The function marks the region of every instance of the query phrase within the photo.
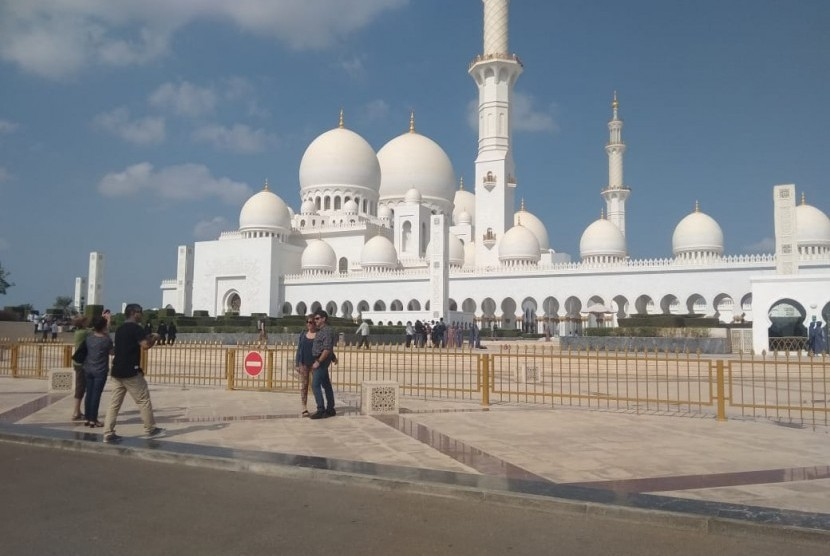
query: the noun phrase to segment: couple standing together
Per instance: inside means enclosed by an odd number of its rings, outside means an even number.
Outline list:
[[[320,309],[306,317],[306,330],[300,333],[295,361],[297,371],[300,376],[300,388],[302,407],[302,416],[314,419],[319,419],[336,416],[334,396],[328,368],[332,362],[337,362],[334,354],[335,334],[332,328],[328,324],[328,315],[325,310]],[[316,407],[316,413],[310,414],[307,408],[309,377],[311,375],[311,389],[315,399]]]

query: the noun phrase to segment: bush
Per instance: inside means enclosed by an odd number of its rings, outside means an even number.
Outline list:
[[[194,310],[193,313],[193,317],[209,317],[209,312],[206,310]]]
[[[6,309],[0,310],[0,321],[10,321],[15,322],[21,320],[18,313],[14,311],[10,311]]]

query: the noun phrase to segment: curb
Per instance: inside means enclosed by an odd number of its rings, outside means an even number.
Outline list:
[[[830,540],[830,529],[796,525],[773,519],[764,522],[707,515],[693,511],[684,512],[564,498],[551,495],[507,491],[499,488],[500,481],[483,476],[370,464],[371,468],[379,472],[372,474],[350,471],[351,464],[363,465],[359,462],[283,454],[249,453],[281,457],[284,461],[270,461],[266,458],[248,458],[238,450],[228,450],[236,456],[184,453],[181,447],[206,448],[201,446],[153,439],[131,438],[118,445],[104,444],[98,435],[72,433],[18,425],[13,427],[0,427],[0,442],[23,444],[80,452],[133,457],[149,461],[287,478],[323,480],[335,483],[478,502],[546,512],[642,523],[715,535],[784,537],[795,541],[827,544]],[[812,517],[825,515],[802,512],[783,512],[786,517],[802,517],[810,524]],[[442,477],[451,479],[470,477],[466,484],[448,484],[441,482]],[[757,508],[769,514],[770,508]]]

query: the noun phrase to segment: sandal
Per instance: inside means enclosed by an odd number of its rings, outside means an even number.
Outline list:
[[[309,411],[307,410],[303,410],[301,414],[301,417],[309,417],[310,415]]]
[[[84,414],[76,414],[72,416],[72,420],[75,421],[79,421],[84,420],[85,417]]]
[[[104,423],[99,421],[94,421],[96,422],[92,422],[88,425],[91,427],[97,428],[104,427]]]

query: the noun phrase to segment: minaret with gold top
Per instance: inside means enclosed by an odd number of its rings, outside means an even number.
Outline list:
[[[474,188],[476,203],[475,224],[476,266],[498,266],[498,245],[505,232],[513,225],[516,181],[512,149],[512,105],[513,87],[523,68],[519,58],[509,52],[508,29],[508,16],[509,0],[482,0],[484,7],[484,30],[483,53],[475,58],[470,65],[469,73],[476,83],[479,91],[479,106],[478,110],[479,136]]]
[[[607,219],[616,225],[625,237],[626,232],[625,221],[625,203],[630,193],[630,189],[623,183],[623,157],[626,147],[621,137],[623,122],[618,116],[619,104],[615,90],[612,105],[612,118],[608,124],[610,136],[609,141],[605,148],[609,161],[609,178],[607,187],[601,193],[606,202],[607,208]]]

